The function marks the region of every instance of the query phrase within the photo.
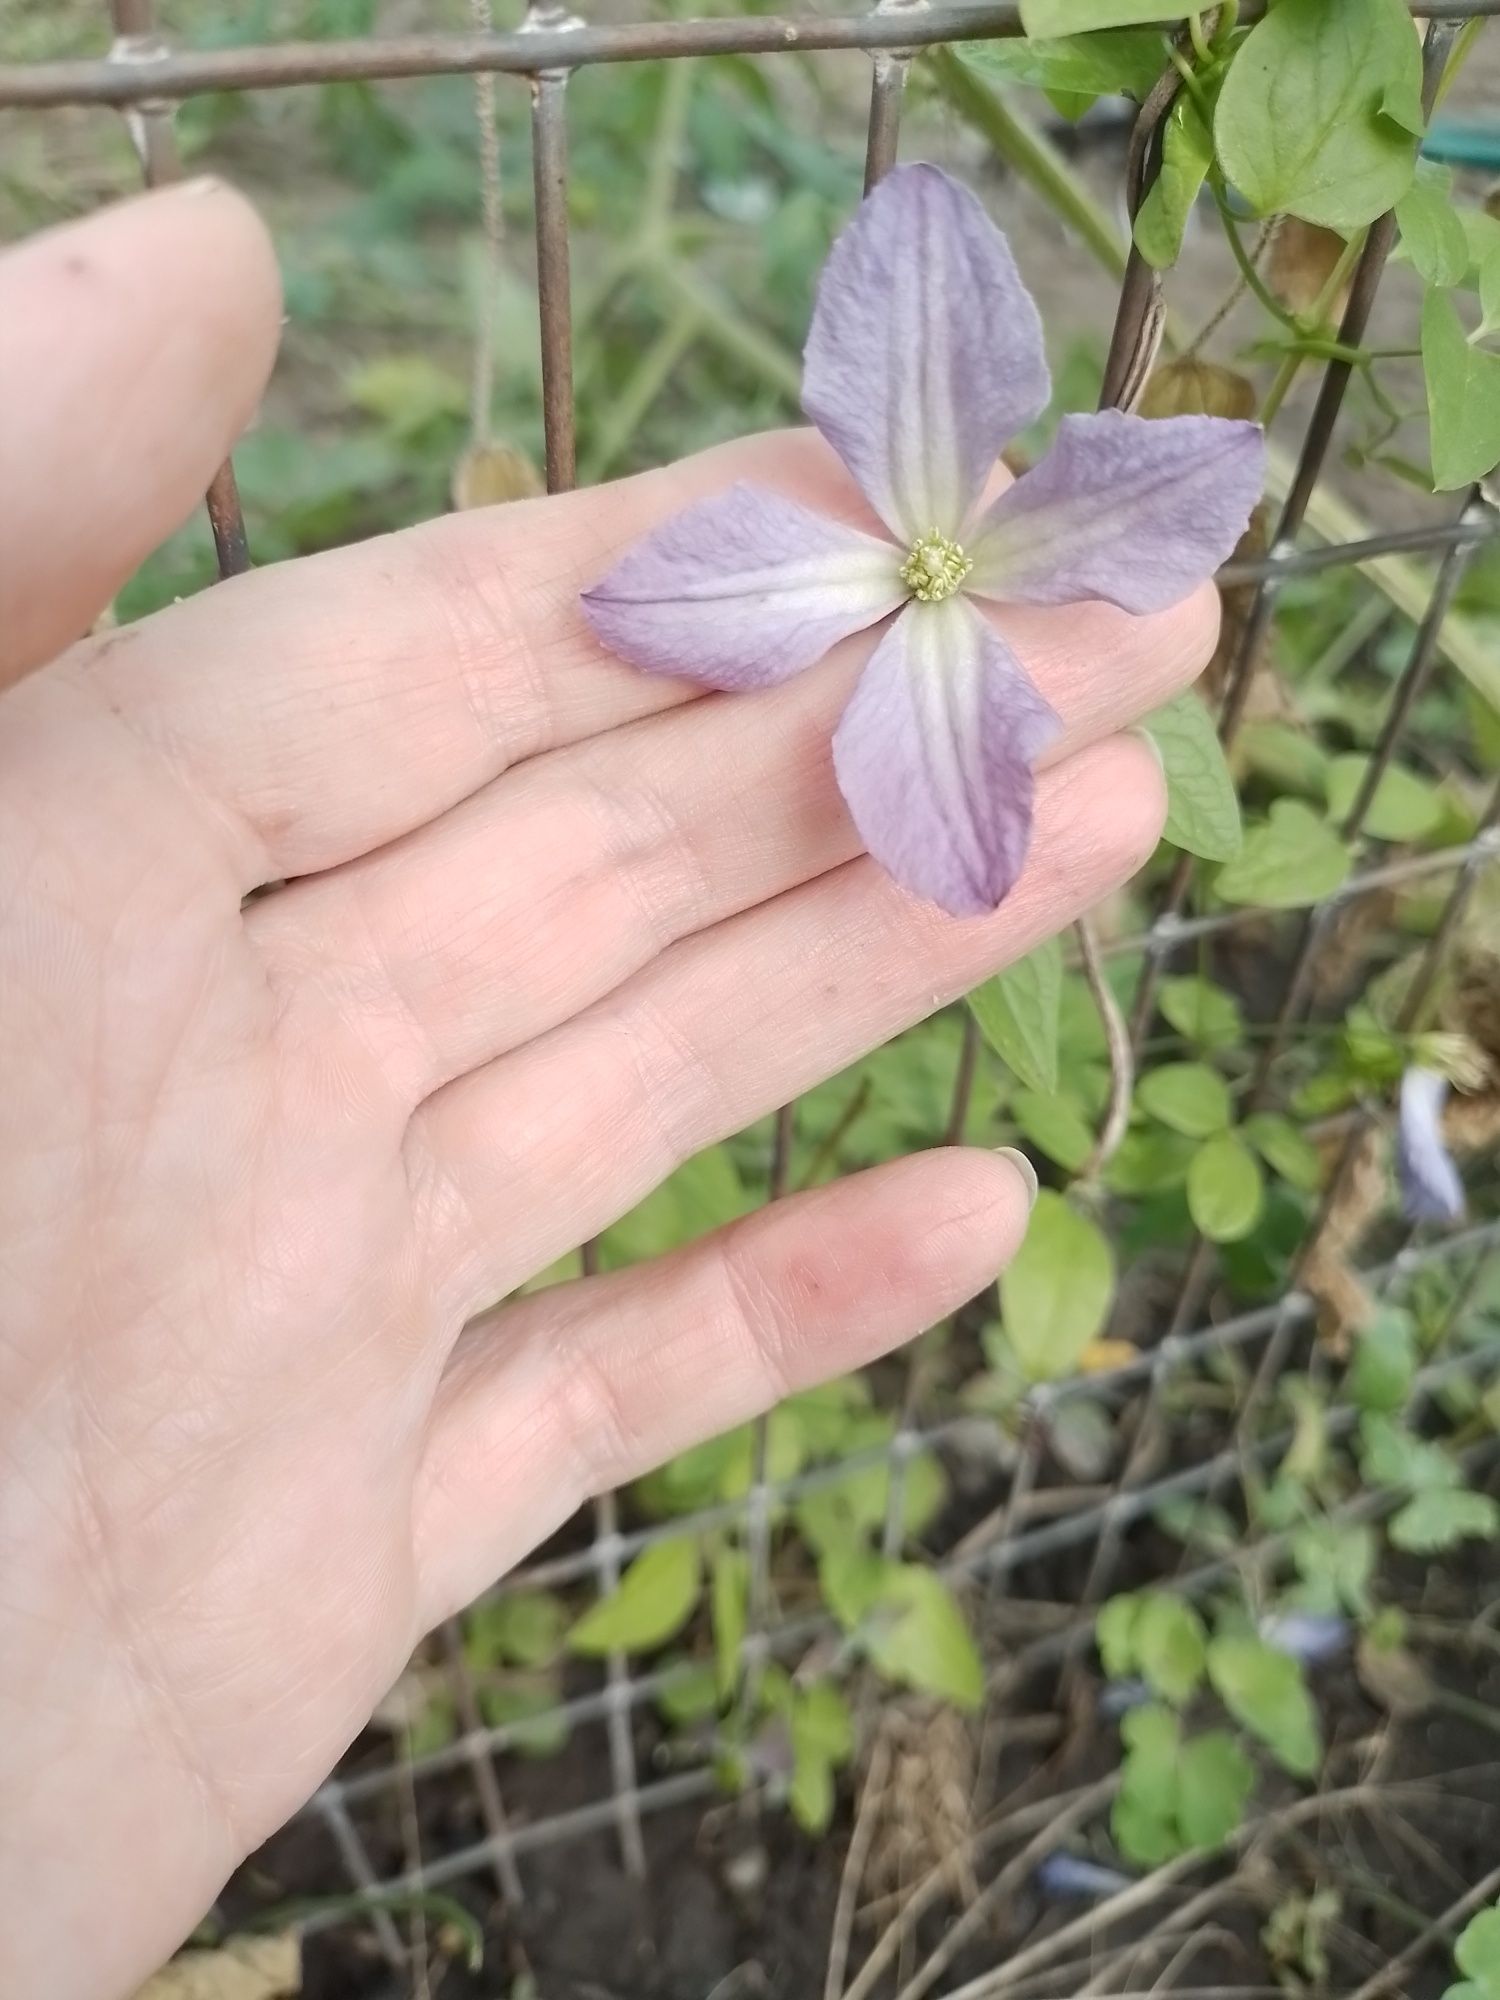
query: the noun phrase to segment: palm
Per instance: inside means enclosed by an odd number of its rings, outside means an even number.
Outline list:
[[[688,1153],[747,1123],[1027,949],[1127,874],[1155,840],[1161,786],[1146,751],[1109,735],[1177,690],[1213,640],[1211,597],[1148,621],[1099,610],[1017,615],[1009,633],[1068,728],[1042,789],[1028,876],[996,919],[956,924],[903,897],[859,852],[830,776],[827,737],[855,667],[853,647],[788,686],[743,700],[699,699],[607,660],[579,621],[576,594],[627,541],[685,500],[751,471],[833,512],[858,506],[821,446],[788,436],[755,441],[599,494],[468,517],[247,579],[65,653],[0,703],[0,1119],[0,1396],[12,1411],[0,1487],[0,1788],[7,1800],[6,1927],[19,1938],[20,1990],[95,1995],[126,1988],[190,1926],[229,1868],[310,1792],[369,1714],[415,1640],[597,1491],[769,1403],[788,1386],[854,1366],[976,1291],[1021,1234],[1025,1198],[1013,1170],[981,1152],[936,1152],[795,1200],[656,1265],[475,1314],[622,1213]],[[0,276],[0,380],[20,385],[14,468],[61,467],[51,501],[1,476],[0,545],[29,550],[8,585],[12,677],[77,635],[131,564],[182,512],[256,396],[276,323],[273,279],[252,217],[224,192],[150,202],[17,253]],[[78,348],[73,292],[80,259],[111,339],[50,396],[46,370]],[[105,406],[125,433],[102,470],[77,442]]]

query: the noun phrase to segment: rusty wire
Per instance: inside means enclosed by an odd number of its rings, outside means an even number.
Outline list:
[[[576,479],[568,221],[567,91],[570,75],[583,65],[699,55],[864,50],[872,64],[864,185],[871,187],[896,160],[903,98],[913,55],[927,46],[1022,33],[1019,0],[977,0],[972,6],[886,0],[859,14],[588,24],[559,4],[532,4],[515,31],[403,35],[190,52],[173,50],[157,31],[152,0],[110,0],[114,43],[99,59],[0,67],[0,110],[89,104],[123,111],[148,185],[170,183],[181,171],[171,128],[174,104],[203,92],[460,73],[517,76],[529,88],[547,488],[566,491]],[[1251,1433],[1297,1340],[1310,1337],[1314,1303],[1299,1291],[1256,1311],[1185,1330],[1207,1295],[1214,1259],[1203,1244],[1190,1260],[1162,1341],[1106,1375],[1037,1389],[1028,1399],[1004,1500],[982,1533],[968,1535],[938,1567],[995,1592],[1022,1566],[1073,1547],[1091,1550],[1087,1587],[1068,1626],[1012,1656],[1004,1671],[1074,1656],[1092,1631],[1091,1605],[1107,1589],[1125,1532],[1172,1496],[1213,1497],[1245,1462],[1280,1445]],[[603,1685],[521,1725],[483,1726],[456,1628],[444,1636],[463,1728],[457,1741],[423,1757],[328,1780],[306,1810],[325,1829],[353,1890],[371,1901],[373,1938],[391,1963],[404,1962],[405,1946],[381,1898],[489,1873],[506,1901],[521,1895],[520,1856],[603,1829],[613,1828],[630,1872],[645,1873],[644,1817],[710,1797],[716,1782],[709,1766],[641,1780],[631,1718],[672,1686],[673,1668],[636,1674],[622,1655],[608,1661]],[[1495,511],[1471,494],[1455,517],[1331,547],[1307,546],[1300,531],[1334,436],[1351,370],[1339,359],[1328,361],[1268,555],[1229,563],[1222,579],[1254,589],[1229,677],[1221,730],[1231,741],[1242,717],[1254,661],[1287,580],[1408,550],[1437,554],[1440,567],[1345,833],[1356,836],[1427,678],[1464,564],[1500,530]],[[773,1485],[767,1472],[765,1423],[757,1428],[752,1482],[745,1496],[657,1526],[622,1531],[612,1497],[601,1499],[586,1547],[522,1567],[501,1590],[588,1584],[607,1593],[629,1559],[664,1537],[740,1528],[751,1560],[747,1673],[774,1656],[795,1656],[828,1631],[827,1618],[778,1621],[770,1590],[772,1511],[869,1463],[890,1466],[889,1548],[906,1467],[915,1454],[951,1443],[967,1419],[920,1423],[910,1382],[895,1437],[866,1453]],[[1500,851],[1500,790],[1472,840],[1441,853],[1372,860],[1302,926],[1255,1086],[1260,1091],[1305,1005],[1310,972],[1333,911],[1372,891],[1446,872],[1454,879],[1405,1010],[1414,1022],[1483,866]],[[1129,1465],[1107,1500],[1031,1526],[1031,1500],[1048,1450],[1049,1418],[1074,1395],[1141,1396]],[[492,1760],[547,1720],[570,1727],[603,1723],[610,1751],[608,1795],[527,1825],[508,1820]],[[394,1797],[398,1783],[436,1781],[467,1767],[479,1799],[485,1837],[400,1876],[381,1876],[354,1814]],[[1162,1401],[1185,1368],[1258,1348],[1259,1358],[1231,1443],[1209,1460],[1156,1478],[1135,1477]],[[1151,1020],[1157,978],[1181,948],[1261,916],[1252,908],[1183,916],[1193,866],[1183,862],[1149,931],[1105,948],[1143,956],[1131,1025],[1137,1050]],[[1123,278],[1102,400],[1128,405],[1155,353],[1162,324],[1160,279],[1132,250]],[[1499,1221],[1437,1243],[1415,1244],[1364,1277],[1372,1286],[1399,1289],[1423,1269],[1472,1254],[1472,1279],[1500,1249]],[[1424,71],[1429,100],[1460,22],[1500,13],[1500,0],[1411,0],[1412,12],[1429,17]],[[1370,230],[1339,330],[1344,346],[1361,339],[1394,233],[1389,219]],[[216,475],[207,500],[222,575],[247,569],[250,558],[231,467]],[[1130,152],[1129,207],[1137,206],[1154,170],[1155,133],[1173,98],[1175,71],[1143,109]],[[967,1022],[944,1137],[966,1130],[979,1045]],[[775,1120],[768,1199],[789,1187],[796,1124],[791,1106]],[[1422,1371],[1424,1393],[1494,1357],[1472,1348]],[[1209,1589],[1240,1557],[1227,1557],[1183,1576],[1184,1588]],[[1326,1213],[1369,1111],[1358,1113],[1323,1204]],[[1348,1504],[1357,1515],[1384,1504],[1368,1493]],[[1331,1430],[1351,1425],[1352,1410],[1333,1406]]]

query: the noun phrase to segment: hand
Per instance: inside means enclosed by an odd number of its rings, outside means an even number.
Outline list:
[[[1213,593],[1149,620],[1094,607],[1007,614],[1006,629],[1067,729],[1044,777],[1029,871],[995,919],[956,922],[908,899],[860,855],[831,775],[827,743],[861,648],[764,695],[700,698],[606,658],[579,617],[577,593],[663,515],[739,476],[777,483],[828,512],[858,509],[841,469],[808,435],[763,436],[600,491],[465,515],[239,579],[127,628],[80,638],[141,557],[182,519],[255,407],[273,356],[280,304],[270,245],[240,198],[208,183],[144,200],[36,240],[0,262],[0,680],[0,1129],[0,1953],[14,1994],[97,2000],[130,1990],[195,1922],[229,1871],[314,1790],[425,1632],[519,1558],[581,1502],[813,1381],[855,1367],[954,1308],[992,1278],[1025,1229],[1026,1189],[1011,1163],[976,1149],[935,1150],[793,1199],[643,1268],[552,1289],[474,1317],[630,1207],[685,1157],[746,1125],[1032,948],[1132,873],[1158,839],[1163,785],[1150,749],[1116,733],[1183,687],[1215,637]]]

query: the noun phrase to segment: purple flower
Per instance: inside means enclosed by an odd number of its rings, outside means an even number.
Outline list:
[[[1405,1215],[1410,1221],[1455,1222],[1464,1217],[1466,1204],[1462,1181],[1442,1136],[1442,1110],[1449,1091],[1449,1081],[1436,1071],[1414,1066],[1406,1071],[1401,1082],[1396,1159]]]
[[[1059,1850],[1044,1857],[1037,1867],[1034,1878],[1038,1889],[1047,1898],[1060,1901],[1092,1900],[1113,1895],[1133,1886],[1135,1878],[1100,1863]]]
[[[1099,598],[1135,614],[1179,602],[1231,553],[1263,484],[1263,438],[1254,424],[1191,416],[1149,421],[1112,411],[1063,418],[1052,450],[985,511],[980,497],[1002,447],[1042,411],[1050,393],[1039,319],[1004,240],[973,196],[932,165],[896,168],[867,198],[834,246],[822,276],[805,354],[803,407],[850,471],[892,541],[818,515],[776,493],[741,484],[684,511],[638,545],[583,599],[592,628],[610,649],[643,668],[731,691],[770,686],[812,665],[840,640],[889,619],[838,726],[832,747],[837,781],[868,851],[906,888],[958,916],[993,911],[1019,875],[1030,839],[1034,761],[1061,724],[973,599],[1052,605]]]
[[[1350,1625],[1347,1619],[1338,1615],[1295,1610],[1268,1615],[1260,1620],[1259,1633],[1265,1643],[1305,1665],[1314,1665],[1334,1657],[1346,1648],[1350,1635]]]

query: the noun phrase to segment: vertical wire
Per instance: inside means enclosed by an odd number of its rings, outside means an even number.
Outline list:
[[[141,165],[144,184],[152,189],[177,183],[183,177],[174,128],[174,107],[169,101],[142,99],[125,110],[126,124]],[[232,463],[227,459],[211,479],[205,499],[221,579],[245,572],[251,567],[245,524]],[[168,54],[168,45],[156,27],[154,0],[109,0],[115,39],[108,60],[122,64],[148,65]]]
[[[316,1792],[310,1804],[323,1819],[354,1890],[372,1900],[369,1909],[371,1929],[388,1964],[399,1971],[409,1964],[409,1955],[390,1914],[377,1900],[383,1885],[350,1815],[336,1782],[331,1780]]]
[[[1353,371],[1353,363],[1335,358],[1326,364],[1290,487],[1269,549],[1272,561],[1291,552],[1320,478]],[[1231,664],[1219,719],[1219,738],[1226,749],[1234,742],[1246,711],[1257,662],[1274,617],[1280,582],[1273,569],[1257,580]],[[1143,961],[1132,1006],[1131,1039],[1133,1052],[1138,1055],[1151,1021],[1157,989],[1174,929],[1195,873],[1194,859],[1184,852],[1176,864]],[[1373,223],[1355,270],[1338,335],[1341,346],[1357,348],[1362,342],[1397,229],[1393,211]],[[1433,590],[1438,604],[1430,605],[1414,648],[1406,701],[1397,696],[1396,723],[1383,752],[1388,759],[1423,676],[1464,562],[1461,553],[1450,549]],[[1199,1233],[1183,1272],[1169,1322],[1169,1334],[1181,1333],[1205,1305],[1218,1261],[1213,1245]],[[1430,20],[1423,43],[1423,105],[1430,113],[1458,30],[1458,23]],[[1322,923],[1305,926],[1286,1000],[1298,1005],[1322,935]],[[1256,1102],[1270,1065],[1263,1060],[1251,1088]],[[1372,783],[1360,807],[1361,821],[1375,789]],[[1284,1024],[1278,1019],[1273,1044]]]
[[[1349,362],[1333,358],[1325,366],[1288,495],[1271,542],[1272,559],[1289,553],[1303,522],[1325,461],[1354,367]],[[1258,578],[1230,667],[1219,722],[1220,739],[1226,748],[1233,743],[1243,719],[1258,657],[1274,615],[1280,580],[1273,572]],[[1395,214],[1386,214],[1371,227],[1353,277],[1338,334],[1340,346],[1360,347],[1396,232]],[[1423,46],[1423,104],[1430,111],[1460,24],[1433,19],[1429,24]],[[1137,1056],[1150,1023],[1166,948],[1147,949],[1134,997],[1131,1024],[1133,1049]],[[1196,869],[1191,856],[1183,854],[1174,869],[1157,923],[1166,923],[1164,943],[1171,942],[1171,921],[1179,916]]]
[[[531,127],[547,491],[570,491],[576,479],[576,443],[573,393],[566,103],[569,70],[552,69],[536,72],[531,79]],[[522,30],[553,32],[582,24],[558,6],[547,4],[529,6]]]
[[[1339,829],[1340,838],[1349,843],[1360,837],[1380,782],[1398,747],[1413,707],[1431,673],[1441,629],[1475,549],[1472,543],[1453,542],[1443,555],[1424,617],[1415,634],[1406,664],[1394,692],[1378,739],[1357,792]],[[1308,914],[1271,1037],[1266,1041],[1251,1083],[1250,1109],[1258,1108],[1272,1066],[1303,1007],[1315,962],[1317,945],[1328,919],[1325,913],[1339,906],[1334,902]],[[1467,496],[1459,517],[1462,522],[1474,515],[1480,504],[1477,490]]]

